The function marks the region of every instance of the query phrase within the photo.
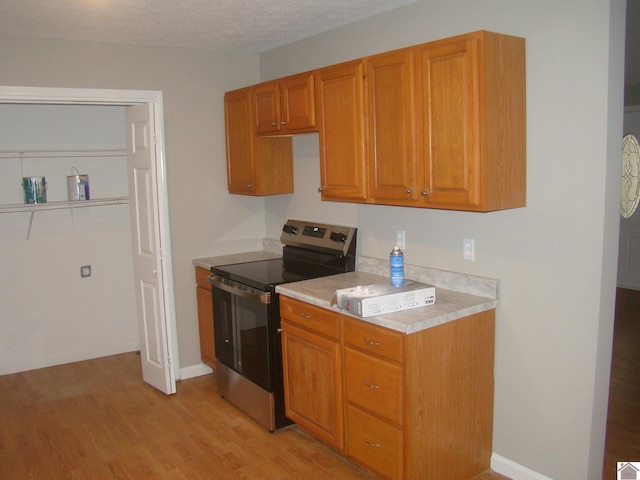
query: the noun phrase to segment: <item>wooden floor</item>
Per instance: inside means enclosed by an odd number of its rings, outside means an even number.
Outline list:
[[[0,479],[137,479],[295,480],[348,480],[374,478],[325,446],[293,427],[270,434],[217,395],[213,376],[209,375],[179,382],[177,395],[165,396],[142,382],[139,355],[130,353],[0,377]],[[487,471],[473,480],[505,480],[503,476]]]
[[[617,293],[609,403],[604,464],[603,480],[614,480],[616,476],[616,462],[640,461],[640,291],[622,289],[618,289]]]
[[[0,377],[0,479],[190,479],[350,480],[375,478],[293,427],[271,435],[218,396],[213,375],[178,382],[178,394],[171,396],[163,395],[141,381],[140,359],[135,352]],[[615,333],[605,459],[603,480],[614,480],[617,461],[639,461],[640,454],[640,292],[619,289],[617,299]],[[492,472],[486,472],[472,480],[503,480],[507,478]]]

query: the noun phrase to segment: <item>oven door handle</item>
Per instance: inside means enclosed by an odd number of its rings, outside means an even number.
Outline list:
[[[212,275],[205,278],[211,284],[213,288],[217,288],[224,291],[247,299],[265,304],[271,304],[271,296],[270,292],[265,292],[240,284],[236,284],[244,288],[237,287],[224,282],[221,278],[215,275]]]

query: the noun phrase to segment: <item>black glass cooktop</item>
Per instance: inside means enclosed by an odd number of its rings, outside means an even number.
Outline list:
[[[221,277],[228,278],[237,282],[246,284],[261,290],[265,290],[269,286],[298,281],[313,278],[310,276],[292,272],[285,270],[283,259],[279,258],[278,259],[264,260],[218,266],[211,268],[212,273]]]

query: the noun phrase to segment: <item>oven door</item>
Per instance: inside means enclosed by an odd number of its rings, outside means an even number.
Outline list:
[[[212,285],[214,320],[214,333],[216,357],[220,361],[240,374],[268,391],[272,391],[272,381],[270,377],[269,346],[268,332],[269,324],[269,306],[271,299],[271,294],[231,280],[212,275],[207,279]]]

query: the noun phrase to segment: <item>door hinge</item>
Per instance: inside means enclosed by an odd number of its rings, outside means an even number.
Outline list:
[[[171,369],[172,367],[172,361],[171,357],[167,357],[167,365],[168,369]]]

